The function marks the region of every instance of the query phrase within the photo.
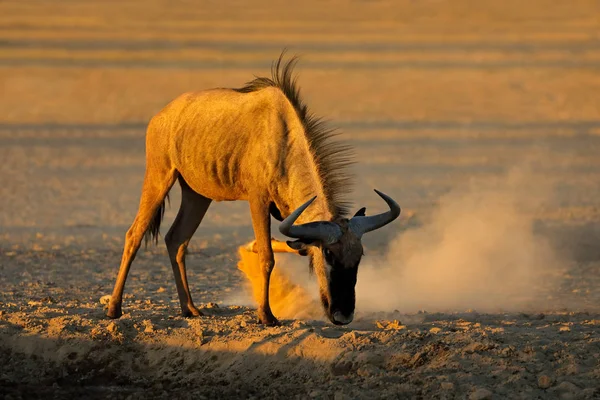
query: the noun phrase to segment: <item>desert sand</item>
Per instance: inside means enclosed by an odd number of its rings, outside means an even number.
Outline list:
[[[144,399],[149,398],[295,398],[336,399],[407,398],[488,399],[600,399],[600,7],[596,1],[352,1],[306,2],[293,6],[286,2],[93,2],[4,1],[0,5],[0,393],[5,399],[36,398]],[[216,87],[239,87],[257,75],[266,75],[283,48],[301,57],[297,66],[299,86],[312,111],[328,120],[356,150],[354,206],[375,214],[386,209],[373,187],[397,199],[403,210],[399,220],[364,237],[365,255],[359,271],[356,319],[348,326],[334,326],[322,315],[305,257],[278,254],[273,291],[274,312],[283,326],[266,328],[256,322],[252,283],[255,256],[242,247],[253,238],[247,202],[213,203],[189,247],[188,274],[193,298],[205,317],[182,319],[164,242],[139,250],[126,285],[122,319],[107,320],[105,306],[118,270],[125,233],[136,213],[144,170],[144,137],[147,121],[175,96],[187,91]],[[179,187],[175,184],[161,229],[164,236],[178,209]]]

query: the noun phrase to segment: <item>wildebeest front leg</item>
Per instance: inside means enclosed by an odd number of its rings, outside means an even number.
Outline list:
[[[271,245],[269,202],[260,196],[252,196],[249,200],[253,226],[256,240],[255,241],[256,251],[257,251],[262,272],[263,283],[258,308],[258,316],[260,323],[268,325],[279,325],[279,322],[272,313],[269,302],[269,289],[270,277],[274,264],[274,257]]]

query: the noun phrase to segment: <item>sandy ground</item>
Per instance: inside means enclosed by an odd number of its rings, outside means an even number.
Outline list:
[[[597,2],[512,1],[506,2],[388,1],[339,1],[291,7],[285,2],[219,5],[194,3],[8,2],[0,3],[0,317],[0,393],[6,398],[436,398],[502,399],[507,398],[600,398],[600,77],[600,11]],[[315,112],[331,120],[357,152],[354,204],[372,214],[384,208],[373,187],[396,198],[404,210],[398,222],[365,236],[366,256],[359,273],[356,321],[337,328],[324,319],[314,299],[315,288],[302,257],[278,256],[276,312],[284,326],[269,328],[256,324],[251,286],[241,269],[239,247],[253,238],[247,203],[214,203],[189,246],[188,274],[194,299],[206,315],[195,319],[182,319],[164,243],[139,251],[127,282],[123,318],[107,320],[103,297],[111,293],[121,255],[124,234],[135,215],[144,168],[144,128],[149,118],[175,96],[187,90],[239,85],[268,71],[283,46],[302,55],[298,68],[303,93]],[[176,185],[161,229],[164,235],[177,212],[179,189]],[[252,255],[246,254],[241,267],[252,268]]]

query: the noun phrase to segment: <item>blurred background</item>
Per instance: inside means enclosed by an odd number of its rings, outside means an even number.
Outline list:
[[[357,150],[355,205],[374,213],[385,208],[371,188],[377,188],[395,197],[403,207],[402,223],[388,228],[370,243],[373,247],[408,224],[425,220],[442,195],[467,182],[499,176],[530,157],[533,148],[544,151],[535,160],[538,172],[551,179],[551,199],[541,207],[532,207],[530,211],[547,226],[556,224],[572,233],[560,239],[580,247],[587,258],[598,258],[600,169],[600,5],[597,1],[512,0],[506,1],[383,0],[379,1],[306,1],[295,4],[285,1],[2,1],[0,5],[0,236],[4,248],[48,249],[75,244],[110,243],[114,249],[102,271],[116,271],[123,237],[136,212],[144,169],[144,135],[148,119],[182,92],[215,87],[239,87],[257,75],[270,75],[270,66],[284,48],[301,57],[297,67],[302,94],[313,112],[328,119]],[[212,248],[215,243],[233,240],[235,247],[252,236],[247,204],[243,202],[213,204],[192,243],[197,249]],[[177,211],[179,188],[175,185],[163,229],[163,235]],[[233,268],[234,253],[225,256]]]

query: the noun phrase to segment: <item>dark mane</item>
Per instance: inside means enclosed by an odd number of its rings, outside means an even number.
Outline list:
[[[293,106],[304,127],[304,131],[321,177],[325,194],[334,217],[345,216],[349,213],[350,202],[343,199],[344,195],[350,192],[354,177],[348,171],[348,167],[353,164],[354,152],[350,146],[337,141],[332,141],[333,137],[338,135],[334,129],[326,127],[323,119],[312,114],[300,96],[300,90],[297,86],[292,72],[298,57],[293,57],[281,67],[281,63],[285,53],[285,49],[271,68],[272,78],[257,77],[242,87],[234,90],[243,93],[247,93],[257,91],[267,87],[277,87],[282,91]]]

